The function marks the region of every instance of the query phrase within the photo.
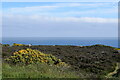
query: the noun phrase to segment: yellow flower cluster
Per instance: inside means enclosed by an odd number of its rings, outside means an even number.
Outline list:
[[[63,63],[60,59],[58,59],[54,56],[50,54],[45,54],[37,50],[33,50],[28,48],[27,49],[23,49],[13,53],[13,56],[10,57],[5,60],[8,61],[9,61],[16,64],[17,63],[21,63],[28,64],[41,62],[42,63],[52,64],[59,65],[65,65],[64,61]]]
[[[120,48],[115,48],[115,50],[120,50]]]
[[[67,64],[64,62],[60,62],[56,65],[59,66],[65,66],[69,67],[68,64]]]
[[[11,46],[26,46],[23,44],[17,44],[15,43]]]

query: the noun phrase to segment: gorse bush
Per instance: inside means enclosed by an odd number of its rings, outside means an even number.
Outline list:
[[[13,46],[26,46],[23,44],[19,44],[13,43],[12,47]]]
[[[120,48],[115,48],[115,50],[120,50]]]
[[[67,66],[67,64],[61,61],[61,60],[50,54],[45,54],[37,50],[33,50],[28,48],[27,49],[23,49],[13,53],[13,55],[8,58],[5,59],[5,60],[14,64],[21,63],[26,64],[39,63],[39,62],[42,63],[46,63],[50,65],[55,64],[53,65],[63,66],[61,65],[66,66]]]

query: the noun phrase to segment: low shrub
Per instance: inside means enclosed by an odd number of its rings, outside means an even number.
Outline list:
[[[39,62],[42,63],[46,63],[50,65],[55,64],[53,65],[63,66],[67,66],[67,64],[61,61],[61,60],[50,54],[45,54],[37,50],[33,50],[29,48],[25,49],[23,49],[13,53],[13,55],[5,59],[6,61],[14,64],[20,63],[24,64],[28,65],[26,64],[39,63]]]
[[[19,44],[13,43],[12,47],[13,46],[26,46],[23,44]]]
[[[115,50],[120,50],[120,48],[115,48]]]

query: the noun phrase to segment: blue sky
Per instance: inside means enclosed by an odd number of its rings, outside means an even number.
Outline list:
[[[3,18],[3,37],[117,37],[118,29],[117,23],[118,3],[116,2],[3,2],[2,6]]]
[[[0,0],[3,2],[118,2],[120,0],[33,0],[35,1],[31,0]]]

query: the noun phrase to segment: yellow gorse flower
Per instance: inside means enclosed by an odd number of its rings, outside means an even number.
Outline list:
[[[24,57],[27,58],[28,58],[28,56]]]
[[[37,50],[33,50],[29,48],[26,49],[23,49],[13,53],[13,56],[10,57],[5,60],[7,61],[11,61],[15,63],[17,63],[21,62],[25,64],[29,64],[38,62],[43,63],[51,64],[62,65],[67,65],[59,59],[58,59],[54,56],[50,54],[45,54]],[[58,64],[56,64],[57,61]]]

